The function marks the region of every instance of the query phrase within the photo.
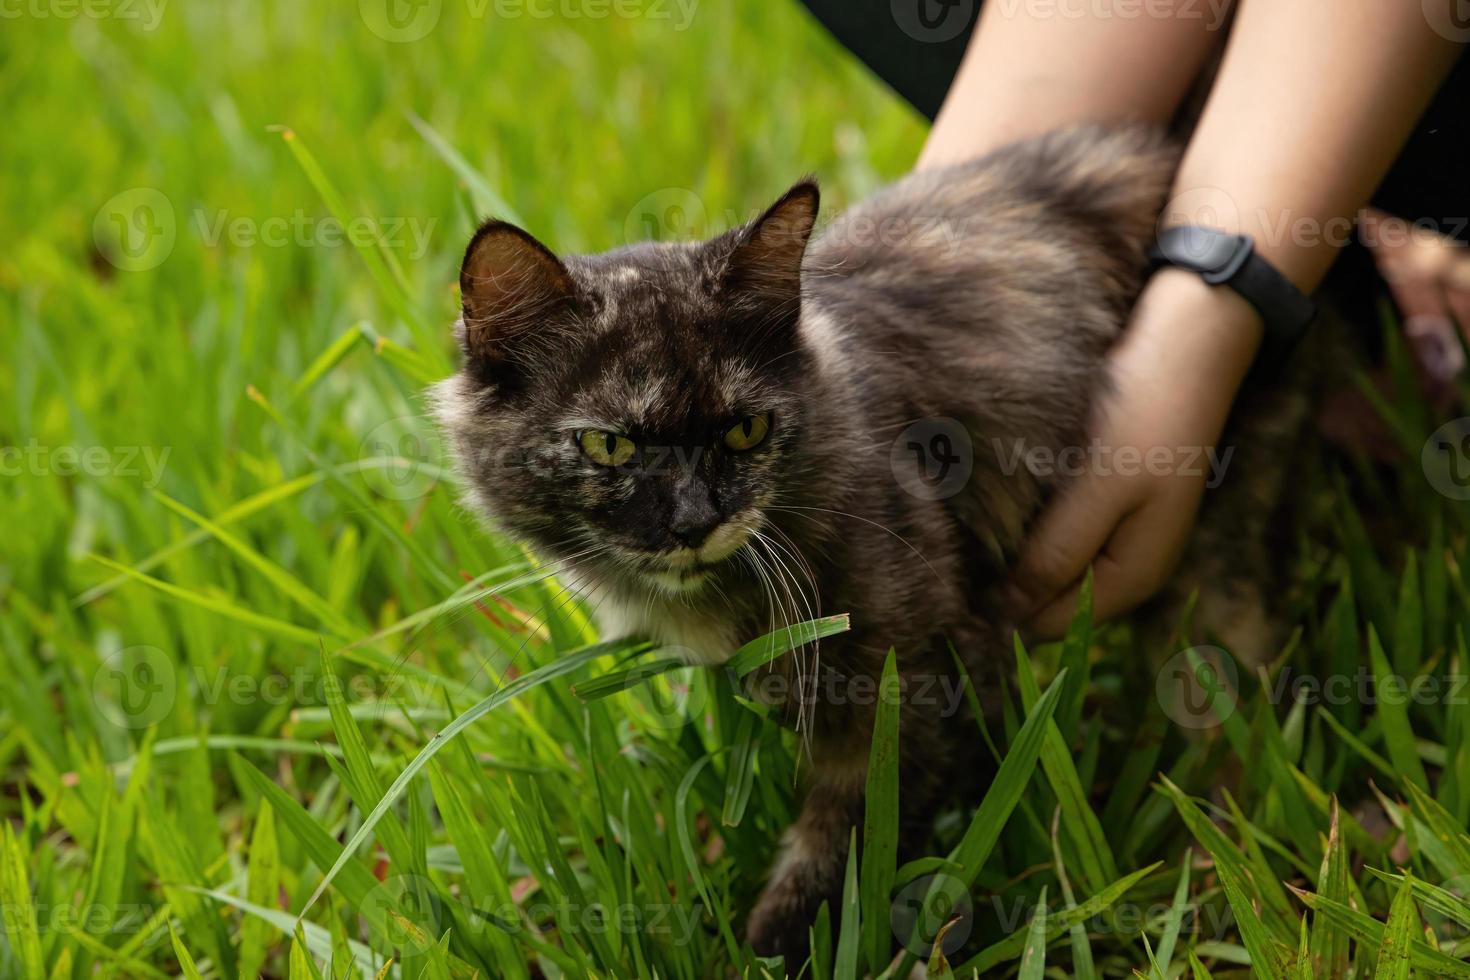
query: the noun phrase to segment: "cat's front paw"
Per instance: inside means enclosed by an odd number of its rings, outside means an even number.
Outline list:
[[[820,861],[793,860],[790,850],[778,864],[749,917],[746,930],[747,939],[757,954],[765,957],[784,956],[787,969],[794,973],[807,958],[810,944],[810,929],[824,901],[829,901],[831,914],[836,914],[839,879],[833,877],[834,856],[826,856]]]
[[[754,951],[761,957],[783,957],[789,971],[795,971],[807,958],[810,943],[809,928],[814,914],[806,915],[791,906],[787,900],[771,895],[768,890],[757,903],[749,918],[746,931],[747,939]]]

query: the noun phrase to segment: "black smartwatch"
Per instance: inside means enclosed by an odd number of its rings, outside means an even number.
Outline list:
[[[1198,273],[1207,284],[1228,286],[1249,303],[1261,316],[1265,329],[1257,365],[1274,363],[1291,351],[1315,316],[1316,308],[1312,301],[1272,265],[1256,253],[1252,238],[1246,235],[1231,234],[1206,227],[1185,225],[1162,229],[1149,253],[1151,272],[1167,265]]]

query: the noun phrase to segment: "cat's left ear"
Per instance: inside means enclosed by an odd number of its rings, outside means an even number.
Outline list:
[[[478,366],[508,376],[515,368],[527,340],[548,324],[565,315],[573,305],[574,289],[569,272],[561,260],[529,233],[507,222],[491,220],[482,225],[470,241],[459,273],[463,311],[460,342],[468,359]]]
[[[801,266],[807,243],[815,223],[820,203],[820,194],[816,180],[806,179],[796,184],[761,216],[735,232],[734,243],[726,264],[724,274],[727,287],[750,290],[775,299],[799,299]]]

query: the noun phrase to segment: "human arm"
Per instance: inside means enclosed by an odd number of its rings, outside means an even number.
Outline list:
[[[1460,49],[1433,31],[1418,3],[1341,4],[1326,0],[1241,0],[1223,63],[1180,168],[1163,223],[1207,225],[1252,235],[1259,252],[1304,291],[1312,290],[1326,273],[1358,210],[1382,178]],[[1166,269],[1147,286],[1110,361],[1117,394],[1099,410],[1093,433],[1105,445],[1116,447],[1211,447],[1219,437],[1232,402],[1260,343],[1261,325],[1255,312],[1229,289],[1208,287],[1189,273]],[[1066,627],[1085,568],[1094,565],[1096,610],[1100,619],[1119,614],[1147,599],[1166,581],[1181,554],[1205,486],[1200,473],[1132,474],[1090,472],[1079,478],[1042,517],[1024,550],[1015,577],[1017,611],[1040,636],[1056,636]]]

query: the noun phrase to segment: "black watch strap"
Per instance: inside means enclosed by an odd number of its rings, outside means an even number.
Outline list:
[[[1168,265],[1198,273],[1208,285],[1229,285],[1262,316],[1264,331],[1261,356],[1280,357],[1292,349],[1315,316],[1316,308],[1312,301],[1272,265],[1255,252],[1253,240],[1249,236],[1232,234],[1205,227],[1184,225],[1162,229],[1148,255],[1152,270]]]

